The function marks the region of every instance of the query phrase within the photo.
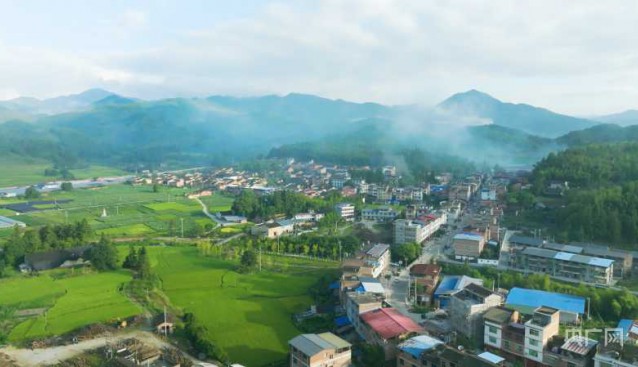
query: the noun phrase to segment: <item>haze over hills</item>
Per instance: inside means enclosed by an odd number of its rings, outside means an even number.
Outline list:
[[[526,104],[515,104],[503,102],[487,94],[475,90],[471,90],[466,92],[453,95],[441,103],[437,107],[444,110],[453,111],[458,114],[465,115],[473,115],[490,121],[495,124],[520,130],[535,135],[554,138],[572,131],[594,126],[597,122],[556,113],[543,108],[536,107]]]
[[[630,109],[632,110],[628,110],[619,113],[595,117],[594,119],[601,122],[605,123],[616,124],[622,126],[638,125],[638,110]]]
[[[144,166],[210,164],[230,163],[263,155],[296,152],[305,157],[313,154],[327,158],[339,153],[357,157],[364,152],[379,152],[380,157],[391,155],[406,147],[417,147],[428,151],[465,157],[471,160],[518,164],[532,164],[546,154],[572,144],[581,144],[603,140],[634,139],[611,126],[599,127],[596,122],[559,114],[530,105],[505,103],[484,93],[473,90],[452,96],[433,108],[418,106],[386,106],[374,103],[356,103],[302,94],[274,95],[244,98],[217,96],[205,98],[177,98],[147,101],[124,97],[104,90],[94,89],[78,94],[42,100],[23,98],[0,102],[0,115],[12,115],[11,121],[0,124],[0,152],[49,159],[55,162],[95,162],[129,168]],[[594,128],[565,136],[558,136],[583,128]],[[608,135],[596,133],[596,129],[609,131]],[[349,149],[332,149],[341,144]]]

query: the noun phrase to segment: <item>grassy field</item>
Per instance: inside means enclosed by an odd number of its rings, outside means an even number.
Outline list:
[[[14,278],[0,282],[0,305],[14,307],[18,309],[50,307],[45,315],[31,318],[17,325],[9,334],[9,341],[16,342],[28,339],[63,334],[92,323],[113,321],[138,314],[142,311],[118,291],[121,285],[129,281],[131,277],[127,272],[114,272],[110,273],[94,273],[55,280],[48,273],[36,278]]]
[[[27,159],[20,157],[11,156],[0,158],[0,187],[16,186],[21,185],[29,185],[52,180],[52,178],[44,176],[44,170],[53,166],[50,162],[44,160],[32,159]],[[84,169],[72,170],[73,175],[78,179],[82,179],[95,177],[116,176],[124,175],[126,173],[121,170],[113,168],[93,165]]]
[[[132,236],[155,235],[172,236],[181,235],[181,220],[184,219],[184,232],[187,236],[198,226],[202,227],[213,222],[202,213],[201,207],[196,201],[185,198],[188,189],[164,188],[156,194],[150,186],[133,186],[122,184],[89,189],[80,189],[69,192],[44,193],[41,200],[71,200],[70,202],[54,205],[42,205],[42,211],[27,213],[16,216],[11,211],[3,210],[2,214],[31,225],[58,224],[76,221],[86,218],[96,232],[116,236]],[[16,202],[15,200],[0,199],[0,205]],[[5,237],[11,229],[0,231],[0,238]],[[218,202],[224,203],[231,199],[219,196]],[[107,211],[107,217],[102,217],[103,209]]]
[[[192,312],[207,326],[211,339],[223,347],[228,353],[232,361],[257,367],[286,357],[288,340],[299,333],[291,321],[291,315],[308,308],[312,302],[308,295],[308,289],[321,275],[333,271],[335,263],[321,263],[317,265],[314,261],[283,258],[279,260],[269,258],[268,264],[285,263],[285,271],[278,272],[268,271],[252,274],[240,274],[235,271],[236,263],[211,257],[202,257],[196,247],[154,247],[149,249],[153,268],[162,279],[164,291],[174,305],[186,312]]]
[[[210,213],[231,211],[230,210],[234,200],[232,197],[222,195],[217,194],[207,197],[199,198],[207,206]]]

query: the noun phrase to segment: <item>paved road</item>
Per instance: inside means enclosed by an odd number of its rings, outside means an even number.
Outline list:
[[[215,226],[212,230],[216,229],[217,228],[221,225],[216,218],[216,217],[209,212],[207,207],[204,202],[199,199],[201,198],[195,198],[196,201],[202,206],[202,210],[203,214],[213,221],[216,225]]]

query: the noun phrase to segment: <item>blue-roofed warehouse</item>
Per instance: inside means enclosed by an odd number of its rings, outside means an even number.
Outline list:
[[[506,300],[506,306],[513,309],[517,310],[523,314],[531,315],[536,308],[543,306],[547,306],[560,310],[560,323],[570,323],[577,322],[581,315],[585,314],[586,299],[582,297],[572,295],[529,289],[515,287],[510,290]]]

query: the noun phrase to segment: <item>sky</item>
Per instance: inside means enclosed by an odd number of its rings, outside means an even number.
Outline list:
[[[475,88],[505,101],[533,104],[564,113],[586,116],[638,109],[638,1],[632,0],[544,0],[522,1],[500,0],[315,0],[297,1],[137,0],[0,0],[0,100],[24,96],[47,98],[99,87],[124,95],[148,99],[216,95],[250,96],[268,94],[306,93],[361,102],[372,101],[387,104],[414,104],[433,105],[455,93]]]

